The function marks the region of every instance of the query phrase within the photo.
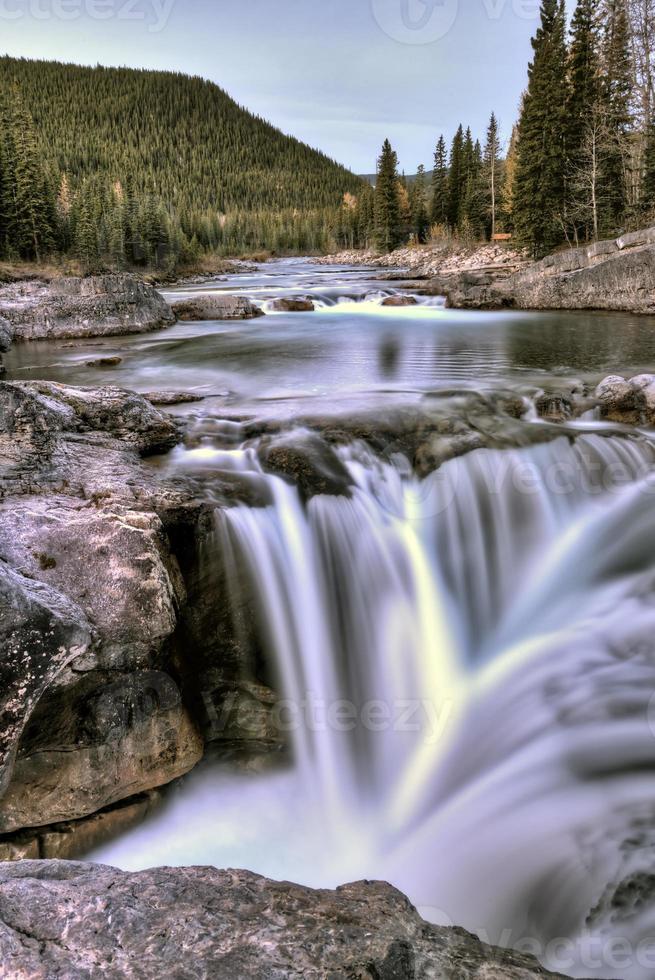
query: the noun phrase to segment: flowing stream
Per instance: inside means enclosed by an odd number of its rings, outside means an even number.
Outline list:
[[[159,865],[208,864],[247,868],[271,876],[329,888],[359,878],[385,878],[404,891],[430,921],[465,926],[491,943],[531,950],[550,968],[572,976],[645,980],[655,975],[655,904],[648,900],[655,878],[655,440],[649,434],[620,431],[589,421],[568,425],[552,438],[505,448],[478,448],[420,477],[401,450],[384,454],[356,436],[334,449],[351,485],[348,493],[305,496],[294,483],[263,468],[256,438],[241,439],[243,419],[306,414],[307,384],[291,406],[277,406],[278,359],[296,362],[303,342],[329,361],[327,388],[313,377],[312,408],[347,413],[373,392],[382,412],[404,395],[413,405],[436,387],[448,388],[459,342],[471,388],[502,381],[524,396],[549,377],[618,370],[608,333],[622,318],[601,318],[585,342],[591,318],[452,318],[433,300],[416,309],[383,310],[361,272],[341,272],[339,288],[314,287],[323,304],[316,313],[275,317],[263,347],[273,354],[268,395],[257,405],[246,383],[232,387],[241,394],[209,409],[235,428],[177,451],[166,464],[178,472],[237,473],[265,489],[264,505],[218,506],[202,560],[248,592],[252,631],[280,679],[276,723],[292,747],[292,764],[254,774],[209,765],[187,779],[160,814],[92,857],[128,869]],[[394,336],[398,358],[382,401],[377,353],[365,385],[341,356],[344,334],[328,358],[330,310],[337,308],[352,331],[351,359],[371,345],[375,320],[378,340]],[[218,287],[243,290],[264,304],[277,294],[311,294],[307,272],[291,265],[273,286],[256,277]],[[632,345],[624,365],[643,369],[655,363],[651,326],[624,318]],[[412,393],[407,391],[407,344],[418,363],[421,347],[445,350],[444,363],[421,374]],[[220,371],[225,365],[204,362],[195,353],[198,372]],[[160,347],[152,351],[159,383],[165,377]],[[62,351],[49,351],[51,376],[57,376]],[[511,332],[520,322],[521,349],[511,354]],[[367,309],[353,312],[353,280]],[[145,357],[138,385],[153,384]],[[231,329],[223,326],[224,351],[231,357]],[[282,353],[278,345],[286,324],[292,339]],[[263,320],[253,324],[251,337],[268,328]],[[205,341],[214,344],[214,327],[208,324]]]

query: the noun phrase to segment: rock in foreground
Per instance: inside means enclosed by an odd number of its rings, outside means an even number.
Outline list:
[[[48,283],[40,281],[19,282],[0,289],[0,316],[9,323],[15,341],[20,341],[125,335],[150,331],[174,323],[174,317],[169,306],[158,292],[133,275],[116,274],[79,278],[65,278]]]
[[[244,297],[218,294],[214,295],[203,295],[186,299],[173,304],[173,311],[178,320],[186,322],[197,322],[219,320],[237,320],[254,318],[264,315],[262,310]]]
[[[466,978],[470,980],[526,980],[554,977],[529,956],[492,949],[462,930],[429,926],[401,894],[384,883],[362,882],[331,891],[315,891],[286,883],[271,882],[251,873],[200,868],[154,870],[131,875],[104,867],[74,863],[28,861],[0,867],[0,962],[11,980],[49,980],[54,977],[76,980],[98,977],[146,980],[165,977],[223,980],[304,980],[324,978],[335,980],[424,980],[431,978]]]
[[[596,398],[600,407],[601,417],[607,421],[632,425],[655,425],[655,375],[641,375],[628,380],[621,376],[609,376],[600,383],[596,391]]]

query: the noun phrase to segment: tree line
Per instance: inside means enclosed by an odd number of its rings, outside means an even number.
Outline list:
[[[497,118],[492,114],[483,144],[460,125],[449,149],[443,135],[437,142],[430,182],[421,167],[417,178],[409,183],[398,172],[398,159],[389,141],[385,141],[378,163],[375,189],[360,197],[356,205],[344,201],[346,236],[353,244],[392,248],[407,240],[424,241],[431,235],[451,234],[465,241],[491,238],[502,231],[538,255],[561,245],[594,241],[655,220],[655,0],[578,0],[568,33],[564,0],[542,0],[539,27],[532,42],[534,54],[528,73],[528,83],[506,153],[502,146]]]

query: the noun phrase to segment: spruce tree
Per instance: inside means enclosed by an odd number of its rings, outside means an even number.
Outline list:
[[[410,202],[412,233],[416,242],[420,244],[426,242],[429,226],[429,222],[426,199],[427,195],[426,188],[426,180],[425,167],[420,165],[415,179],[411,187],[409,196]]]
[[[565,13],[564,0],[542,0],[540,26],[532,41],[534,56],[529,68],[529,79],[519,124],[517,166],[514,207],[515,230],[520,241],[541,254],[562,242],[565,216],[565,180],[566,168],[565,135],[567,95],[566,74],[567,53],[565,41]]]
[[[496,231],[500,184],[500,141],[498,123],[494,112],[492,112],[488,128],[484,152],[484,172],[485,192],[487,208],[486,220],[488,232],[492,239]]]
[[[392,251],[400,242],[402,238],[402,224],[399,194],[398,161],[397,156],[388,139],[383,144],[381,155],[378,161],[377,174],[375,190],[375,239],[378,247],[386,252]]]
[[[637,181],[630,173],[632,113],[633,80],[630,27],[625,0],[605,0],[603,11],[604,29],[601,51],[602,78],[601,83],[601,96],[607,131],[607,136],[603,153],[603,196],[606,204],[600,225],[606,233],[614,233],[622,227],[628,215],[631,200],[636,202],[638,195]]]
[[[655,119],[650,125],[648,129],[646,144],[644,172],[642,191],[643,210],[650,220],[655,216]]]
[[[449,216],[449,175],[447,150],[445,138],[441,135],[437,143],[434,156],[434,168],[432,178],[432,196],[430,216],[433,223],[442,226],[448,225]]]
[[[450,155],[448,207],[448,223],[454,230],[458,224],[464,189],[467,175],[465,170],[464,149],[464,127],[460,124],[452,143]]]

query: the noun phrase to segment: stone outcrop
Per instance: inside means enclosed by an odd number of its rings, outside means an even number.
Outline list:
[[[9,323],[15,341],[124,335],[151,331],[173,323],[174,317],[170,307],[158,292],[135,276],[124,274],[114,274],[81,278],[62,278],[48,283],[41,281],[23,281],[0,288],[0,317]]]
[[[438,273],[425,291],[446,296],[449,305],[454,308],[486,309],[507,308],[544,310],[598,310],[655,314],[655,227],[612,240],[598,242],[585,247],[562,250],[547,256],[539,262],[528,265],[509,276],[490,270],[470,270],[455,274]]]
[[[600,408],[601,418],[611,422],[633,425],[655,425],[655,375],[641,375],[627,381],[623,376],[609,376],[602,381],[596,391],[596,398]]]
[[[417,305],[417,300],[414,296],[392,295],[384,298],[381,305],[384,307],[407,307]]]
[[[194,296],[172,303],[173,314],[179,321],[192,322],[223,320],[240,320],[254,318],[264,315],[263,311],[244,297],[219,294],[210,294]]]
[[[331,891],[316,891],[287,883],[272,882],[248,872],[196,868],[154,870],[130,875],[108,868],[75,863],[27,861],[0,867],[0,962],[14,980],[49,980],[54,976],[77,980],[100,976],[119,979],[169,977],[227,980],[256,977],[265,980],[306,980],[323,977],[368,980],[431,980],[438,977],[474,980],[527,980],[555,977],[530,956],[487,946],[465,931],[429,926],[402,895],[384,882],[359,882]]]
[[[184,583],[167,534],[193,505],[190,491],[163,482],[140,458],[169,448],[180,439],[178,425],[140,396],[114,388],[86,389],[37,382],[0,385],[0,675],[0,732],[0,834],[86,816],[115,802],[166,784],[195,766],[205,749],[171,669],[171,646],[186,599]]]

